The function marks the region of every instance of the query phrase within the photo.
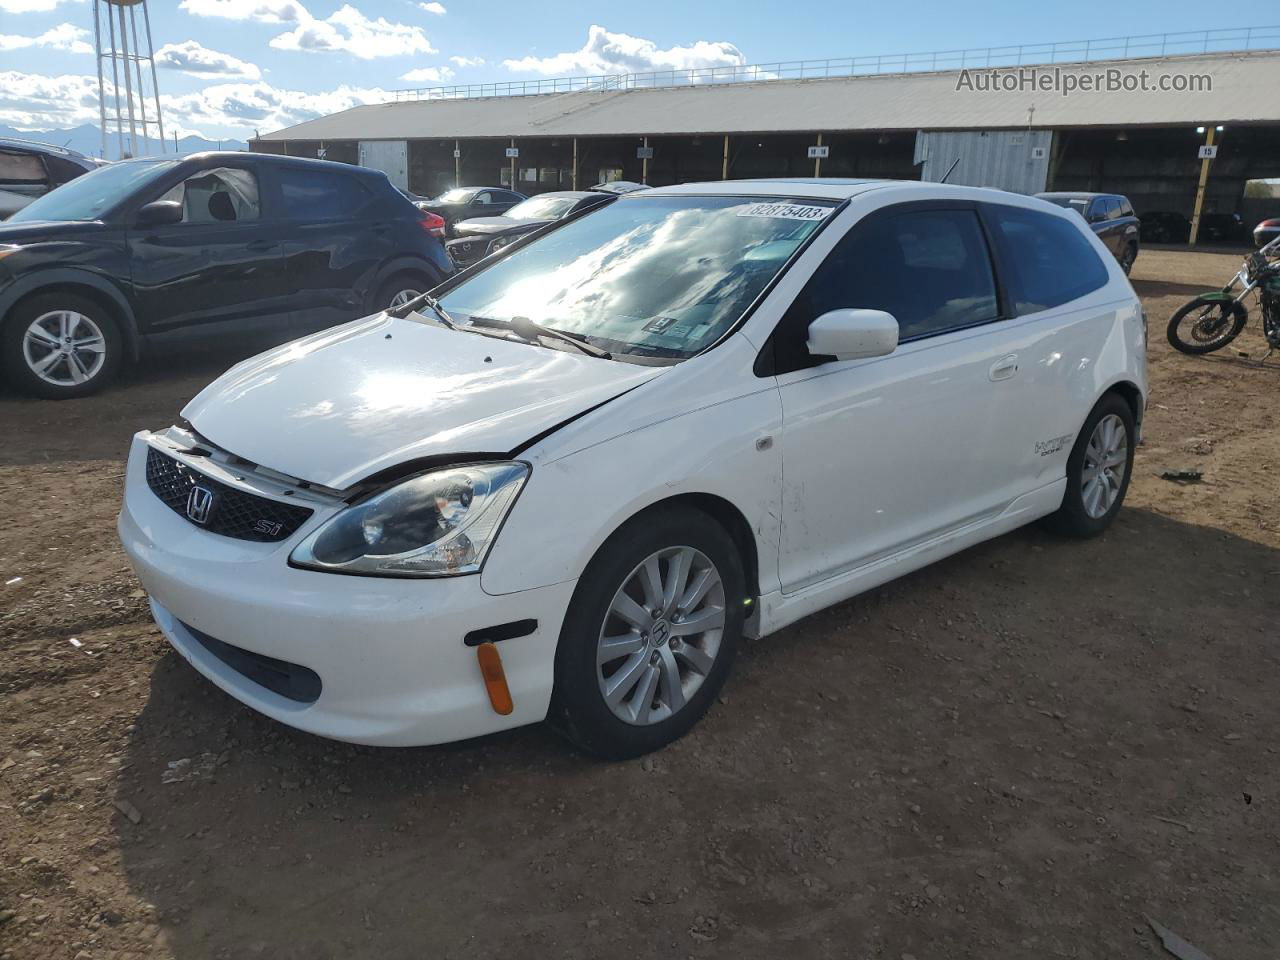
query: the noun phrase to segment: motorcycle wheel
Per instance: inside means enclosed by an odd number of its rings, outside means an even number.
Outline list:
[[[1202,355],[1221,349],[1237,337],[1244,327],[1247,316],[1243,311],[1236,310],[1232,302],[1214,299],[1196,298],[1183,306],[1170,319],[1167,330],[1169,344],[1181,352],[1194,355]]]

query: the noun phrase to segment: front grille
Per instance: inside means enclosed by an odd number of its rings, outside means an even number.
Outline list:
[[[148,448],[146,477],[149,488],[173,511],[206,530],[227,537],[258,542],[279,542],[291,536],[312,514],[312,509],[288,504],[235,489],[195,470],[154,448]],[[203,488],[209,497],[197,494],[198,500],[193,500],[192,490],[197,487]]]
[[[207,650],[225,664],[253,682],[281,696],[299,703],[312,704],[318,699],[322,689],[322,680],[316,672],[303,666],[236,647],[182,623],[183,627]]]

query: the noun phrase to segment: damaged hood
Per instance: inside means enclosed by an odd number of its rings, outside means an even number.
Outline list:
[[[422,457],[509,452],[533,437],[664,372],[664,368],[597,359],[568,349],[547,348],[380,315],[282,346],[235,366],[196,396],[182,414],[202,436],[232,454],[308,482],[340,490],[382,470]]]

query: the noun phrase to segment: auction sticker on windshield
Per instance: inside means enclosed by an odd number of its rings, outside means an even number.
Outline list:
[[[804,205],[785,202],[765,202],[746,205],[737,211],[737,216],[791,219],[806,221],[822,220],[832,212],[832,207]]]

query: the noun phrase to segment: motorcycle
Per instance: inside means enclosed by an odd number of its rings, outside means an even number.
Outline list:
[[[1168,341],[1176,349],[1187,354],[1200,355],[1219,350],[1237,337],[1247,324],[1248,310],[1244,301],[1250,293],[1257,291],[1262,317],[1263,334],[1269,346],[1267,356],[1280,347],[1280,258],[1280,243],[1280,236],[1253,253],[1249,254],[1233,280],[1221,290],[1201,294],[1180,308],[1170,319],[1167,330]]]

